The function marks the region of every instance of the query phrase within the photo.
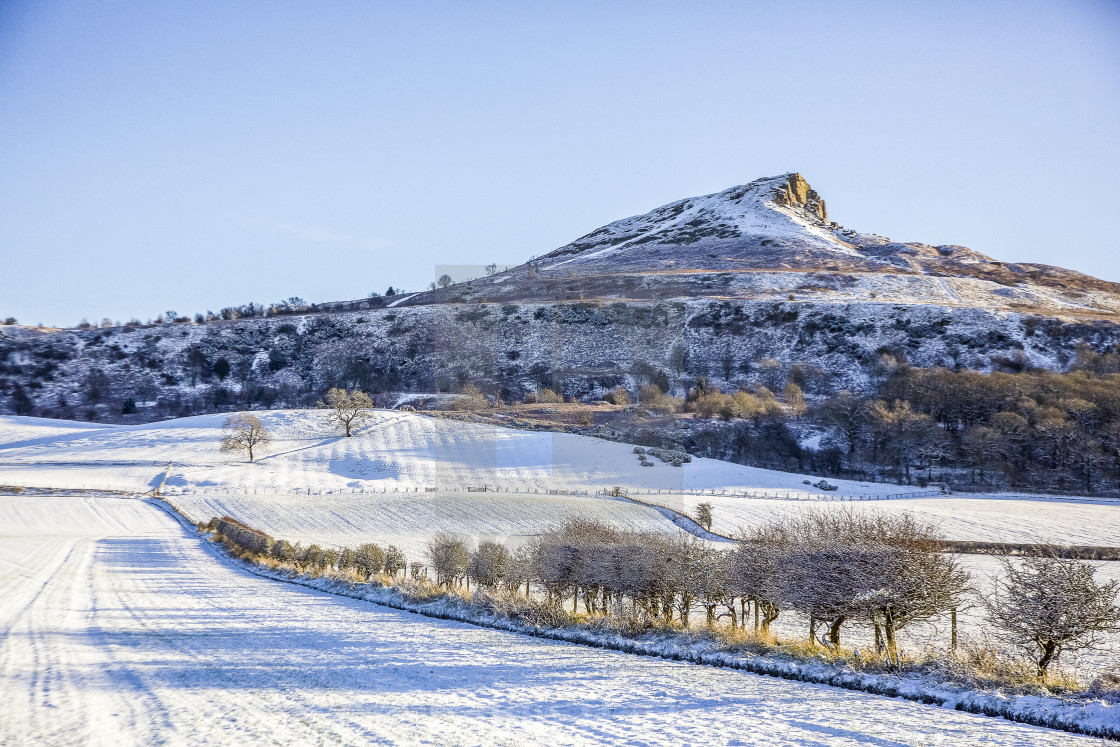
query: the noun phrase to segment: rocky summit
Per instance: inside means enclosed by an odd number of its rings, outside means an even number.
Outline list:
[[[1052,266],[1024,263],[1004,263],[962,246],[902,242],[845,227],[829,219],[824,200],[798,172],[760,179],[710,195],[676,201],[645,214],[610,223],[533,261],[485,279],[412,296],[405,304],[498,300],[540,301],[610,299],[726,298],[933,304],[942,306],[1031,311],[1110,318],[1120,312],[1120,285]]]

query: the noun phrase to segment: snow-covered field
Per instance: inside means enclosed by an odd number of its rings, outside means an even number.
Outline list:
[[[763,489],[808,495],[803,476],[701,458],[677,468],[654,460],[656,466],[642,468],[631,446],[573,434],[531,432],[441,419],[395,411],[375,411],[351,439],[342,437],[321,411],[281,410],[255,413],[274,436],[271,446],[250,465],[237,456],[217,451],[224,415],[205,415],[136,426],[107,426],[77,429],[86,424],[66,423],[55,436],[46,430],[52,421],[26,417],[0,416],[0,483],[48,487],[150,490],[161,483],[168,463],[173,465],[166,485],[176,491],[347,492],[436,488],[461,491],[483,485],[522,493],[552,489],[593,491],[618,486],[631,490]],[[843,493],[882,493],[883,486],[835,480]]]
[[[398,545],[411,560],[421,560],[428,538],[440,531],[463,536],[472,545],[480,541],[498,541],[512,547],[545,528],[576,516],[597,520],[628,529],[677,534],[679,528],[654,509],[620,499],[597,496],[560,496],[541,494],[469,493],[439,492],[309,496],[268,494],[232,495],[194,493],[168,498],[173,504],[196,522],[204,522],[214,516],[230,515],[275,537],[327,546],[353,546],[366,542]]]
[[[1042,542],[1120,547],[1120,502],[1085,499],[1069,499],[967,495],[879,500],[860,502],[811,502],[779,501],[715,495],[638,496],[692,515],[700,502],[713,504],[713,531],[734,535],[777,518],[802,514],[808,511],[826,511],[845,510],[896,513],[908,512],[939,527],[947,539],[1021,543]]]
[[[522,431],[380,410],[351,439],[338,436],[319,411],[270,411],[258,414],[275,439],[255,463],[217,451],[224,415],[208,415],[137,426],[105,426],[21,417],[0,417],[0,484],[62,488],[97,488],[147,492],[160,485],[184,511],[200,521],[226,513],[278,536],[300,541],[342,545],[374,540],[416,550],[435,531],[452,531],[480,538],[517,538],[577,514],[639,529],[677,531],[667,518],[653,509],[595,494],[605,488],[620,486],[641,498],[691,514],[702,500],[714,504],[714,530],[730,534],[776,517],[812,509],[911,511],[938,524],[949,539],[1120,545],[1120,503],[1015,497],[960,496],[855,502],[785,501],[697,493],[704,490],[814,498],[804,476],[698,458],[678,468],[653,460],[654,467],[641,467],[630,446],[577,435]],[[869,495],[906,490],[879,484],[833,481],[840,485],[835,495]],[[580,495],[549,495],[548,490],[569,491]],[[496,492],[467,492],[483,485]]]
[[[256,577],[227,563],[159,508],[141,500],[123,498],[0,496],[0,744],[228,744],[235,743],[536,744],[973,745],[1064,745],[1101,743],[1067,734],[872,695],[553,642],[427,618]]]

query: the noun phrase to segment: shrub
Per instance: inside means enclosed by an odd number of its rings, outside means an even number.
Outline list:
[[[604,397],[606,401],[617,406],[624,406],[631,403],[631,399],[629,393],[625,387],[621,386],[617,386]]]
[[[380,573],[384,567],[386,555],[384,551],[376,544],[368,543],[358,547],[354,554],[354,566],[361,575],[368,580],[373,574]]]
[[[436,571],[437,583],[448,587],[462,579],[466,575],[470,554],[465,543],[461,540],[449,534],[439,533],[428,542],[426,552],[432,568]]]
[[[551,404],[563,403],[563,398],[561,395],[549,388],[545,388],[540,390],[537,394],[539,402]]]
[[[407,561],[403,551],[394,545],[390,545],[385,549],[384,572],[389,575],[394,576],[399,572],[407,567]]]
[[[1119,583],[1114,580],[1099,584],[1095,579],[1096,568],[1086,563],[1059,557],[1057,548],[1044,548],[1042,556],[1017,559],[1001,558],[1002,576],[997,585],[997,593],[985,600],[989,616],[1035,663],[1038,677],[1045,681],[1050,666],[1063,652],[1091,648],[1098,644],[1101,634],[1120,629]]]
[[[452,410],[465,411],[476,411],[486,409],[487,405],[487,401],[481,390],[472,383],[468,383],[462,387],[459,398],[456,398],[452,405]]]
[[[493,542],[483,542],[470,556],[467,571],[468,576],[478,584],[487,588],[495,588],[505,579],[509,571],[511,562],[511,554],[503,545]]]

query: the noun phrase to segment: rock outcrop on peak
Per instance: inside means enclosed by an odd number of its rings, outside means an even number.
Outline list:
[[[824,200],[799,172],[760,179],[712,194],[672,202],[646,213],[610,223],[530,262],[488,278],[415,295],[401,305],[487,301],[657,300],[715,298],[722,299],[925,304],[958,308],[978,308],[1113,319],[1120,315],[1120,285],[1054,266],[1001,262],[964,246],[895,241],[877,234],[860,232],[829,220]]]
[[[817,193],[799,173],[786,174],[787,181],[775,190],[774,201],[780,205],[793,208],[802,208],[824,222],[828,221],[827,211],[824,200]]]

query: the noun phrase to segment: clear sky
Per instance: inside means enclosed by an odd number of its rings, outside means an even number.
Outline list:
[[[841,224],[907,241],[962,244],[1004,260],[1057,264],[1120,282],[1120,3],[1097,0],[932,3],[628,2],[547,3],[65,2],[5,0],[0,9],[0,315],[48,325],[193,312],[298,295],[310,301],[356,298],[392,286],[426,287],[437,265],[521,263],[609,222],[678,199],[789,171],[803,172]]]

